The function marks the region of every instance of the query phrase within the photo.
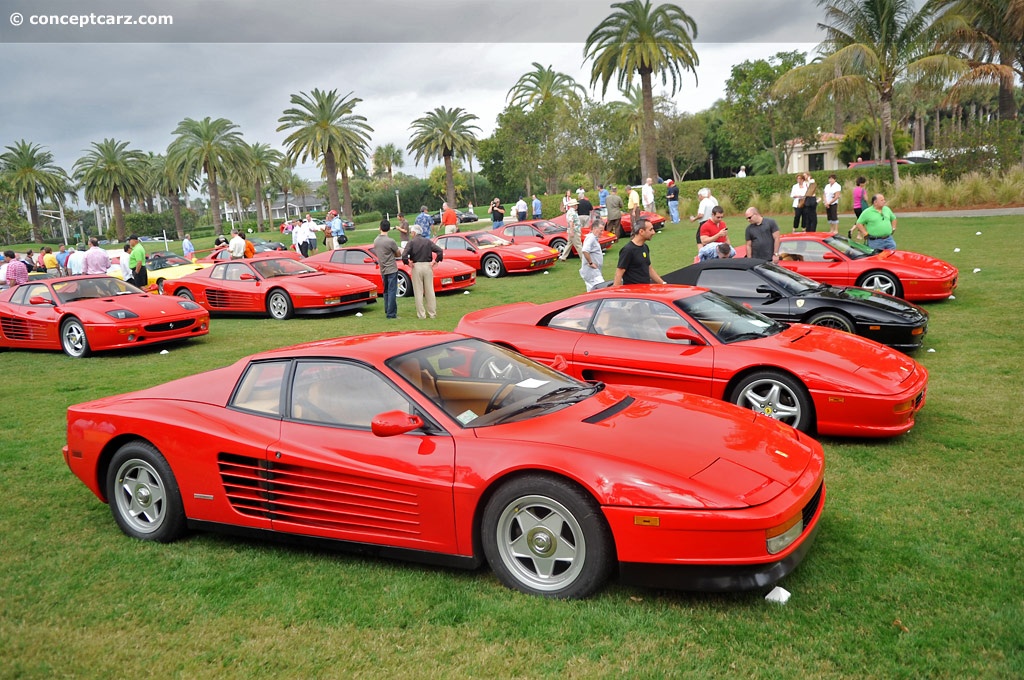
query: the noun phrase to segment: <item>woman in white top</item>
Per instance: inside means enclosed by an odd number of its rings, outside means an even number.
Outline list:
[[[798,173],[796,177],[797,183],[793,185],[791,192],[792,204],[794,212],[793,229],[794,233],[801,228],[801,217],[803,213],[803,207],[802,203],[806,193],[806,176],[802,173]]]

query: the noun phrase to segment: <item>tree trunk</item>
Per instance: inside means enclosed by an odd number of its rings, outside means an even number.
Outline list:
[[[284,201],[283,206],[284,218],[286,221],[290,217],[288,209],[288,195],[289,193],[286,187],[283,191],[283,197]]]
[[[263,207],[263,202],[262,183],[257,180],[254,185],[255,193],[256,216],[257,226],[257,231],[261,232],[264,231]]]
[[[450,207],[455,205],[455,192],[453,163],[451,153],[447,151],[443,155],[445,169],[446,191],[446,200]]]
[[[179,241],[183,239],[185,234],[181,207],[181,201],[176,192],[172,192],[167,195],[170,204],[174,219],[177,236]]]
[[[843,134],[844,130],[844,113],[843,113],[841,100],[838,96],[833,96],[834,106],[834,132],[838,134]],[[834,67],[834,77],[838,80],[842,75],[842,71],[837,61]]]
[[[473,200],[473,205],[478,205],[477,195],[476,191],[475,182],[475,175],[473,171],[472,160],[472,152],[467,157],[469,168],[470,177]]]
[[[341,168],[344,211],[345,216],[349,219],[354,220],[354,216],[352,204],[352,200],[347,166]]]
[[[640,69],[643,109],[641,141],[641,183],[648,177],[657,178],[657,159],[656,136],[654,121],[654,110],[652,81],[651,77],[652,73],[648,67]]]
[[[126,241],[126,230],[121,198],[119,190],[115,187],[111,196],[115,220],[115,231],[118,241],[122,243]]]
[[[28,202],[30,218],[30,241],[37,243],[42,243],[42,236],[40,226],[40,218],[38,210],[38,206],[34,199],[34,194]]]
[[[324,158],[324,165],[328,190],[328,194],[329,208],[341,212],[341,207],[339,196],[337,182],[337,164],[335,156],[332,150],[328,149],[325,153]]]
[[[999,120],[1003,121],[1016,120],[1018,113],[1017,106],[1014,95],[1014,89],[1015,77],[1013,73],[1012,67],[1015,60],[1013,54],[1006,49],[1000,49],[1000,64],[1005,70],[1007,77],[1000,78],[998,97],[999,113]]]
[[[220,203],[215,170],[207,165],[203,168],[206,170],[208,181],[208,189],[210,197],[210,202],[215,231],[215,236],[222,235],[223,231],[220,213]]]
[[[892,92],[883,92],[881,99],[881,106],[883,133],[892,170],[894,184],[899,185],[900,179],[894,144],[892,125],[892,117],[891,102]]]

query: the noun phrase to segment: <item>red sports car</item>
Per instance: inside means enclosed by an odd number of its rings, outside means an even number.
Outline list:
[[[641,216],[646,217],[654,226],[658,232],[663,228],[666,218],[659,214],[646,211],[641,211]],[[624,235],[631,235],[632,228],[631,217],[630,213],[624,211],[621,218],[620,223],[621,228]],[[568,226],[564,213],[555,217],[550,220],[553,224],[564,227]]]
[[[302,261],[320,271],[331,273],[341,273],[357,276],[375,284],[379,294],[383,295],[383,283],[377,259],[371,246],[353,246],[321,252]],[[476,282],[476,271],[470,266],[456,260],[445,259],[433,268],[433,284],[435,292],[451,291],[472,287]],[[397,297],[412,296],[411,267],[398,260],[398,270]]]
[[[496,278],[508,273],[535,271],[554,266],[559,254],[558,250],[538,244],[514,244],[488,230],[450,234],[438,236],[434,240],[444,251],[444,258],[463,262],[490,278]]]
[[[364,279],[344,274],[325,274],[287,255],[268,252],[252,259],[219,261],[212,266],[174,281],[165,282],[165,290],[177,296],[196,301],[212,312],[266,314],[275,319],[289,319],[296,313],[326,313],[355,309],[376,302],[377,287]]]
[[[84,357],[95,351],[118,349],[184,339],[205,335],[209,332],[209,313],[195,302],[151,295],[119,279],[98,275],[37,280],[0,292],[0,348],[60,350],[72,357]]]
[[[493,232],[506,239],[518,244],[533,243],[538,243],[554,249],[560,252],[567,242],[567,227],[548,220],[532,220],[528,221],[508,223]],[[614,234],[603,229],[597,238],[602,250],[607,251],[618,239]],[[591,231],[588,226],[582,230],[581,240]],[[571,254],[579,256],[574,246]]]
[[[486,560],[503,584],[530,594],[562,598],[582,598],[598,590],[617,571],[622,580],[655,587],[713,590],[762,588],[790,573],[808,552],[824,506],[823,453],[819,443],[780,423],[710,399],[650,388],[620,388],[578,381],[497,346],[453,333],[403,333],[341,338],[256,354],[224,368],[141,391],[70,407],[67,418],[66,464],[111,511],[116,524],[130,537],[159,542],[173,541],[191,527],[267,536],[296,536],[364,554],[413,559],[444,566],[475,568]]]
[[[841,436],[882,437],[898,435],[910,430],[925,399],[928,374],[925,368],[905,355],[881,344],[829,328],[776,322],[706,289],[683,286],[657,285],[608,288],[548,304],[519,303],[471,312],[461,320],[456,330],[511,347],[535,359],[551,364],[561,357],[568,362],[567,372],[582,379],[670,388],[726,400],[780,420],[802,431]]]
[[[822,283],[839,286],[855,286],[872,289],[910,301],[944,300],[952,295],[958,285],[958,271],[955,266],[930,256],[899,250],[877,250],[835,234],[814,232],[781,235],[779,265]],[[736,249],[738,257],[745,255],[745,246]]]

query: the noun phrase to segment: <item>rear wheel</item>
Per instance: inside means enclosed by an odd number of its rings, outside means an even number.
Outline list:
[[[80,358],[87,357],[90,353],[90,349],[84,326],[80,320],[74,317],[70,317],[61,324],[60,332],[62,349],[69,356],[73,358]]]
[[[176,291],[175,294],[177,296],[189,300],[194,301],[194,297],[192,293],[187,289],[182,288]]]
[[[510,481],[499,488],[488,502],[482,517],[482,546],[491,568],[504,585],[525,593],[554,598],[584,598],[598,590],[610,577],[614,562],[614,541],[598,505],[585,491],[562,479],[538,475],[529,475]]]
[[[855,327],[852,321],[844,315],[838,312],[830,311],[824,311],[811,316],[806,323],[823,327],[830,328],[850,333],[855,333]]]
[[[159,278],[156,283],[157,292],[162,295],[165,294],[164,286],[165,284],[165,279]]]
[[[863,274],[857,282],[858,286],[869,289],[878,291],[896,297],[902,297],[903,293],[902,286],[898,278],[894,274],[885,271],[875,270]]]
[[[409,276],[402,272],[398,272],[396,291],[396,297],[400,298],[409,296],[412,291],[412,285]]]
[[[157,449],[146,442],[134,441],[123,445],[115,454],[108,469],[106,487],[108,502],[115,520],[124,533],[137,539],[161,542],[170,542],[181,536],[185,530],[185,515],[179,489],[169,465]]]
[[[506,272],[501,259],[498,255],[490,254],[483,258],[481,265],[481,269],[485,276],[489,278],[497,278]]]
[[[557,238],[551,241],[550,247],[555,249],[561,252],[566,245],[567,241],[565,239]]]
[[[729,399],[732,403],[786,423],[801,431],[810,432],[813,425],[812,402],[803,385],[788,375],[775,371],[759,371],[746,376],[731,392]]]
[[[279,289],[270,292],[267,297],[267,310],[269,315],[274,319],[283,320],[289,319],[293,315],[294,307],[289,295],[284,291]]]

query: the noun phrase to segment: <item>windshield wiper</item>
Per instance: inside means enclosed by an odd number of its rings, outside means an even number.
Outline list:
[[[761,333],[755,332],[745,332],[732,336],[725,341],[730,342],[763,338],[765,335]]]

